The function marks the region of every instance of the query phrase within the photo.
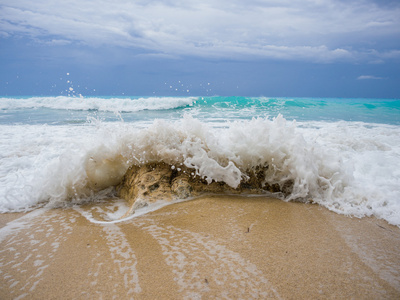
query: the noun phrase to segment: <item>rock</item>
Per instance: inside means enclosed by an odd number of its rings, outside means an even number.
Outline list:
[[[188,178],[186,178],[183,176],[178,176],[180,177],[175,178],[172,183],[171,190],[178,198],[183,199],[189,198],[192,194],[193,190],[193,188],[189,182]]]
[[[265,176],[268,166],[263,167],[261,166],[247,172],[247,178],[235,189],[222,182],[216,182],[214,181],[209,184],[203,179],[198,176],[188,174],[194,174],[194,170],[189,169],[183,166],[178,170],[165,163],[154,163],[140,166],[133,165],[128,170],[122,180],[117,189],[120,197],[128,201],[131,206],[128,213],[131,214],[137,209],[145,206],[149,203],[161,200],[185,199],[191,197],[197,196],[203,193],[223,194],[224,193],[234,194],[247,193],[258,194],[266,191],[273,192],[277,192],[290,193],[293,183],[288,182],[281,187],[277,184],[267,184]]]
[[[171,188],[170,186],[172,171],[168,165],[162,163],[160,164],[147,164],[140,167],[135,165],[130,167],[126,173],[119,187],[119,197],[126,199],[132,206],[137,198],[149,200],[149,203],[161,198],[164,199],[171,199]]]

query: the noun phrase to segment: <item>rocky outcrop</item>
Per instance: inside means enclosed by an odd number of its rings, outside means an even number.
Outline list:
[[[248,175],[242,181],[240,185],[235,189],[222,182],[212,182],[208,185],[207,181],[195,175],[195,170],[181,166],[179,169],[164,163],[152,163],[139,166],[134,165],[129,168],[117,189],[120,197],[128,201],[131,207],[130,212],[131,214],[134,210],[160,199],[165,200],[183,199],[198,196],[204,193],[221,194],[237,194],[244,193],[259,194],[266,191],[273,192],[281,192],[285,194],[290,193],[292,184],[290,182],[286,184],[281,188],[278,184],[268,184],[265,179],[265,173],[269,166],[258,167],[245,173]]]
[[[127,201],[131,204],[133,204],[137,198],[144,199],[151,201],[162,198],[163,199],[171,199],[171,182],[172,170],[168,165],[161,163],[163,164],[148,164],[141,166],[134,165],[129,168],[119,186],[119,196]]]

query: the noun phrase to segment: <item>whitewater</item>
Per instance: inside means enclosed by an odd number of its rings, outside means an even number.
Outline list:
[[[292,98],[243,97],[59,97],[0,97],[0,212],[28,211],[42,206],[53,207],[101,200],[115,195],[115,189],[130,166],[164,162],[174,168],[191,168],[194,176],[198,176],[210,183],[214,181],[223,182],[234,189],[246,181],[250,171],[262,166],[268,166],[264,174],[264,184],[284,186],[289,182],[293,185],[289,194],[264,192],[286,201],[296,201],[316,203],[338,213],[359,217],[374,216],[400,226],[400,99]]]

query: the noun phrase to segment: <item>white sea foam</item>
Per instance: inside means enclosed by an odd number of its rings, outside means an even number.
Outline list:
[[[156,97],[136,98],[109,98],[73,97],[60,96],[56,97],[37,97],[14,99],[16,98],[0,98],[0,109],[4,110],[23,109],[35,109],[42,108],[68,110],[81,110],[85,111],[92,110],[112,112],[134,112],[146,110],[160,110],[177,108],[191,106],[197,99],[193,97],[166,97],[160,98]]]
[[[44,279],[43,275],[52,264],[55,257],[61,246],[68,238],[72,231],[71,223],[75,221],[67,217],[44,209],[39,209],[35,211],[10,222],[4,227],[0,229],[0,240],[2,243],[2,247],[1,251],[3,255],[0,258],[0,268],[4,268],[2,275],[4,281],[3,286],[7,286],[19,291],[20,296],[14,299],[19,299],[32,294],[36,288]],[[30,227],[29,234],[23,231],[26,227]],[[25,274],[24,279],[21,281],[21,274]],[[44,260],[41,253],[47,254]],[[53,223],[60,225],[55,227]],[[45,227],[41,226],[45,223]]]
[[[394,167],[400,165],[400,128],[396,126],[344,122],[328,123],[306,122],[302,123],[288,122],[281,115],[274,119],[258,119],[213,125],[187,116],[178,121],[156,121],[148,128],[138,128],[132,123],[91,123],[84,126],[47,126],[25,125],[3,126],[0,135],[1,144],[0,175],[1,187],[0,212],[25,210],[39,203],[58,205],[72,201],[79,202],[107,195],[113,190],[109,187],[118,183],[130,165],[164,162],[177,167],[184,165],[194,169],[194,173],[210,182],[214,180],[225,182],[234,188],[246,177],[246,170],[262,165],[269,165],[265,180],[270,184],[282,184],[293,181],[293,192],[284,200],[314,201],[337,212],[359,216],[372,215],[385,219],[393,224],[400,225],[400,171]]]
[[[282,299],[275,289],[261,271],[257,269],[257,266],[246,260],[237,253],[227,249],[224,245],[214,241],[208,235],[204,235],[174,227],[170,225],[165,227],[154,224],[141,224],[141,229],[151,234],[161,247],[162,253],[165,257],[166,263],[173,268],[172,274],[178,286],[179,292],[185,293],[183,299],[201,299],[203,294],[210,291],[208,284],[208,280],[204,281],[204,274],[212,281],[219,286],[217,298],[223,298],[228,299],[233,296],[240,299]],[[212,269],[213,273],[205,272],[204,269]],[[230,294],[234,289],[234,295]],[[207,264],[212,264],[212,266],[207,266]],[[214,263],[218,260],[218,264]]]
[[[118,265],[119,270],[121,274],[124,274],[124,285],[127,290],[127,295],[130,295],[130,299],[133,299],[132,294],[135,293],[140,293],[142,289],[139,282],[139,276],[136,268],[137,264],[136,256],[134,252],[130,246],[129,242],[124,234],[119,227],[113,224],[103,224],[103,230],[106,235],[107,244],[108,244],[111,256],[114,261],[114,263]]]
[[[353,178],[350,185],[345,188],[341,197],[332,199],[328,198],[320,200],[320,203],[337,212],[356,215],[357,216],[374,215],[396,225],[400,225],[400,169],[396,166],[400,166],[400,130],[399,126],[380,124],[371,124],[352,122],[337,122],[333,123],[317,122],[307,122],[303,128],[299,128],[299,132],[308,140],[319,145],[319,148],[329,151],[341,158],[348,174],[352,174]],[[330,163],[325,158],[324,163]]]

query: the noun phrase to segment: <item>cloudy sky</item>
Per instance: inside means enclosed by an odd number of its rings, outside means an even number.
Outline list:
[[[339,97],[377,97],[400,98],[400,0],[379,0],[132,0],[62,0],[1,0],[0,8],[0,95],[65,95],[69,89],[84,96],[97,95],[158,95],[217,95]]]

